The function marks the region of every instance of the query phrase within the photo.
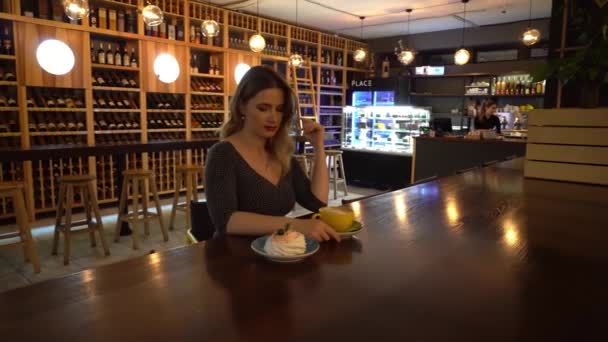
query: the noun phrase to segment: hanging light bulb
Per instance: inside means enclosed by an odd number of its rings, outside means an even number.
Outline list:
[[[220,31],[220,27],[218,23],[214,20],[208,18],[207,7],[205,9],[205,14],[206,20],[204,20],[201,26],[202,35],[206,37],[215,37],[219,35]],[[210,1],[208,1],[208,6],[210,5]]]
[[[220,32],[220,28],[218,23],[215,20],[209,19],[204,21],[203,22],[201,26],[202,35],[206,37],[214,37],[218,36]]]
[[[459,65],[463,65],[468,63],[470,58],[470,53],[467,49],[463,48],[457,50],[454,56],[454,60],[455,64]]]
[[[532,0],[530,0],[529,3],[529,21],[528,26],[526,30],[522,35],[521,39],[525,46],[531,46],[537,43],[540,39],[541,34],[539,30],[532,28],[531,29],[532,11]]]
[[[89,15],[89,5],[87,0],[64,0],[63,3],[65,13],[70,19],[75,20],[79,20],[84,18]]]
[[[528,29],[523,33],[522,38],[523,43],[527,46],[531,46],[537,43],[540,39],[540,31],[536,29],[532,29],[528,27]]]
[[[464,8],[463,24],[462,37],[462,47],[454,53],[454,63],[457,65],[463,65],[468,63],[470,58],[470,52],[466,49],[464,47],[464,42],[466,22],[466,4],[470,1],[468,0],[462,0],[462,1]]]
[[[261,34],[260,36],[259,32],[250,37],[249,42],[250,49],[254,52],[259,52],[263,51],[266,45],[265,39]],[[259,1],[260,0],[256,1],[257,11],[257,18],[259,21]]]
[[[143,20],[145,24],[151,27],[160,25],[164,21],[164,16],[162,11],[159,7],[148,2],[148,5],[143,8],[141,12]]]
[[[365,60],[367,54],[365,50],[363,48],[359,48],[354,52],[353,57],[356,62],[361,62]],[[361,21],[361,32],[360,36],[362,40],[363,38],[363,24],[365,17],[363,16],[360,17]]]
[[[303,64],[303,60],[302,56],[296,53],[294,53],[289,57],[289,61],[290,65],[295,66],[293,67],[298,67]]]
[[[259,34],[255,34],[250,37],[249,41],[249,45],[250,49],[254,52],[259,52],[263,51],[266,45],[265,38]]]
[[[409,44],[406,44],[405,49],[401,40],[398,41],[399,47],[395,49],[395,53],[399,61],[404,65],[409,65],[415,58],[415,51],[407,47]],[[405,9],[408,14],[407,31],[408,43],[409,43],[410,27],[410,16],[413,9]]]
[[[302,56],[295,52],[290,55],[289,60],[289,64],[294,67],[298,67],[303,64],[303,60]],[[296,17],[295,21],[297,27],[298,25],[298,0],[296,0]]]
[[[403,64],[405,65],[409,65],[415,58],[415,53],[414,51],[410,49],[406,49],[401,51],[398,56],[398,60]]]

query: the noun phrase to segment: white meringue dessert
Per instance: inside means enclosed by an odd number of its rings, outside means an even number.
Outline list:
[[[264,247],[265,252],[269,255],[274,256],[295,256],[303,254],[306,252],[306,243],[304,235],[299,232],[290,229],[287,227],[274,232],[266,241]]]

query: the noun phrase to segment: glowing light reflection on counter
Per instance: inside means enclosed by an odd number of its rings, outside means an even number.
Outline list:
[[[513,223],[510,220],[505,222],[504,227],[504,235],[503,237],[505,242],[508,246],[513,247],[519,244],[519,233],[517,229]]]
[[[447,198],[445,210],[446,210],[446,215],[450,224],[457,224],[460,218],[460,213],[456,202],[454,198],[448,197],[450,198]]]

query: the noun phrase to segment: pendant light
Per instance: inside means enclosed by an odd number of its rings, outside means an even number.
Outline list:
[[[289,64],[295,67],[299,67],[303,62],[303,59],[301,55],[296,52],[293,52],[289,58]],[[297,27],[298,25],[298,0],[296,0],[296,14],[295,23]]]
[[[259,30],[258,33],[255,34],[250,37],[249,42],[250,49],[254,52],[259,52],[263,51],[266,45],[266,43],[264,37],[260,34]],[[258,21],[260,20],[259,15],[259,1],[260,0],[256,1],[257,9],[257,17]]]
[[[537,43],[540,39],[540,31],[531,27],[532,13],[532,0],[530,0],[529,3],[529,21],[528,26],[525,32],[523,33],[521,38],[523,43],[527,46],[531,46]]]
[[[163,22],[164,16],[162,10],[157,6],[152,4],[148,1],[146,6],[142,9],[141,13],[145,24],[151,27],[158,26]]]
[[[462,0],[462,2],[464,6],[463,27],[462,34],[462,41],[461,48],[455,52],[454,56],[454,60],[455,64],[459,65],[463,65],[468,63],[470,58],[470,52],[466,49],[464,47],[464,42],[466,22],[466,4],[470,1],[468,0]]]
[[[401,39],[399,42],[399,48],[395,48],[395,52],[399,61],[404,65],[409,65],[415,58],[415,51],[408,47],[409,43],[410,27],[410,19],[411,13],[414,9],[405,9],[408,14],[407,31],[407,43],[404,49]]]
[[[89,15],[89,5],[87,0],[64,0],[63,3],[65,13],[67,17],[73,20],[79,20],[84,18]]]
[[[365,50],[366,49],[360,48],[354,52],[353,57],[356,62],[361,62],[365,60],[367,54]],[[365,17],[363,16],[360,17],[361,21],[361,33],[360,35],[362,41],[363,39],[363,25]]]
[[[219,35],[220,31],[220,27],[218,23],[214,20],[209,18],[208,15],[208,7],[206,7],[205,10],[205,18],[206,18],[201,25],[201,27],[202,35],[206,37],[215,37]],[[208,1],[208,6],[210,5],[210,1]]]

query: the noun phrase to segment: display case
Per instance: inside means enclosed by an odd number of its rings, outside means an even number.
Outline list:
[[[422,129],[429,126],[430,116],[430,111],[426,109],[407,106],[376,106],[350,107],[343,108],[343,127],[342,148],[349,149],[404,154],[412,154],[413,138],[420,135]]]

